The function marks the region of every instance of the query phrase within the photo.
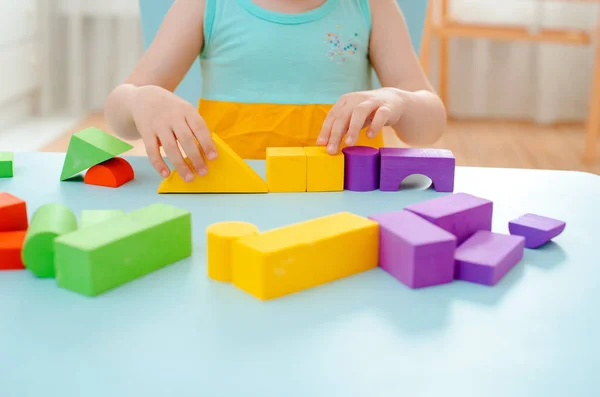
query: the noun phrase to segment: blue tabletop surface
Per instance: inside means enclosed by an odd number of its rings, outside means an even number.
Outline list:
[[[87,186],[80,181],[58,182],[64,154],[38,153],[16,153],[14,179],[0,179],[0,189],[26,199],[30,215],[42,204],[61,201],[79,214],[84,209],[136,209],[159,201],[193,211],[194,256],[92,299],[58,288],[53,280],[36,280],[28,271],[0,272],[0,397],[51,397],[258,396],[262,397],[445,396],[528,397],[539,396],[600,396],[600,237],[600,178],[595,175],[571,172],[472,168],[457,168],[455,191],[475,194],[495,201],[493,231],[508,233],[508,221],[529,211],[567,221],[567,229],[555,241],[537,250],[526,250],[524,258],[495,288],[461,282],[420,290],[410,290],[380,269],[272,301],[261,302],[230,285],[212,281],[206,275],[204,227],[216,221],[237,220],[253,222],[263,230],[340,211],[349,211],[362,215],[391,210],[441,195],[432,190],[412,189],[397,192],[234,195],[159,195],[155,192],[160,180],[145,158],[129,158],[136,172],[136,180],[118,189]],[[264,162],[252,162],[252,166],[264,175]]]

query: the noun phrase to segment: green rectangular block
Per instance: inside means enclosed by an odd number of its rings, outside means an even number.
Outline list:
[[[57,283],[61,287],[84,295],[95,296],[190,256],[192,252],[192,225],[190,212],[163,204],[154,204],[110,221],[84,228],[55,239],[55,263]]]
[[[125,215],[125,212],[122,210],[85,210],[81,212],[80,227],[85,227],[94,226],[110,220],[116,219]]]
[[[13,177],[14,173],[13,168],[14,156],[12,152],[0,152],[0,178],[9,178]]]

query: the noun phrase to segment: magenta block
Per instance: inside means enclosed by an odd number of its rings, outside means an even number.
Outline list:
[[[413,288],[420,288],[449,283],[454,280],[455,265],[454,256],[456,249],[456,238],[451,234],[408,211],[396,211],[369,216],[369,218],[379,223],[380,229],[380,241],[379,266],[408,287]]]
[[[566,222],[534,214],[526,214],[510,222],[509,223],[509,230],[511,235],[517,235],[525,237],[525,247],[530,248],[537,248],[553,239],[562,233],[566,226]]]
[[[488,200],[464,193],[456,193],[411,205],[405,208],[405,209],[418,215],[456,236],[459,245],[476,232],[480,230],[491,230],[493,210],[493,202]]]
[[[454,188],[455,166],[455,157],[451,151],[442,149],[387,148],[380,148],[380,191],[395,191],[399,190],[401,182],[410,175],[419,174],[425,175],[431,179],[434,189],[439,192],[453,192]]]
[[[379,150],[375,148],[363,146],[345,147],[342,151],[345,157],[345,190],[363,192],[377,190],[379,186]]]
[[[498,283],[523,257],[524,251],[525,238],[521,236],[505,235],[495,233],[488,231],[479,231],[457,248],[455,257],[456,261],[456,270],[455,279],[492,286]]]

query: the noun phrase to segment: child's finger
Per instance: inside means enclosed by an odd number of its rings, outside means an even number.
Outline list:
[[[190,160],[196,170],[197,174],[202,176],[206,174],[207,170],[206,164],[194,135],[185,120],[172,127],[175,135],[185,153]]]
[[[146,150],[147,155],[150,162],[158,173],[164,178],[168,177],[170,173],[170,169],[165,162],[160,152],[160,144],[158,140],[155,136],[152,136],[152,139],[144,139],[144,143]]]
[[[327,147],[327,151],[331,154],[337,154],[343,137],[348,129],[350,118],[352,113],[348,111],[345,111],[337,118],[331,130],[331,134],[329,138],[329,142]]]
[[[341,106],[340,101],[331,108],[326,117],[322,126],[321,131],[317,140],[317,145],[325,145],[329,142],[332,128],[337,118],[337,115]]]
[[[367,132],[367,137],[371,138],[375,137],[379,131],[383,129],[389,120],[391,114],[391,110],[385,106],[381,106],[377,111],[369,128]]]
[[[216,147],[213,140],[210,132],[206,124],[196,111],[186,117],[186,121],[194,135],[198,141],[208,160],[212,160],[216,159],[218,155]]]
[[[190,182],[194,180],[194,175],[192,171],[185,161],[179,149],[177,142],[173,133],[171,130],[165,130],[159,134],[159,136],[163,148],[167,156],[173,164],[181,176],[186,182]]]
[[[357,106],[353,111],[346,136],[346,145],[354,145],[358,140],[359,135],[361,129],[365,127],[368,123],[368,119],[371,114],[377,110],[378,104],[372,101],[366,101]]]

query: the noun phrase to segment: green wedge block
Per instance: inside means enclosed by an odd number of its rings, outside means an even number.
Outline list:
[[[60,287],[88,296],[96,296],[185,258],[190,256],[192,251],[192,225],[190,212],[163,204],[154,204],[111,220],[64,235],[55,240],[55,261],[57,282]]]
[[[13,177],[13,165],[14,157],[12,152],[0,152],[0,178],[9,178]]]
[[[69,179],[87,169],[117,156],[133,148],[131,145],[95,127],[90,127],[79,132],[73,135],[70,140],[61,174],[61,181]]]
[[[125,212],[122,210],[85,210],[81,212],[80,224],[80,228],[93,226],[125,215]]]
[[[55,276],[54,255],[54,240],[60,235],[71,232],[77,229],[77,220],[73,212],[63,204],[56,203],[54,204],[46,204],[36,210],[32,217],[31,222],[26,235],[24,245],[22,251],[22,258],[26,268],[30,270],[34,275],[40,278],[52,278]]]

